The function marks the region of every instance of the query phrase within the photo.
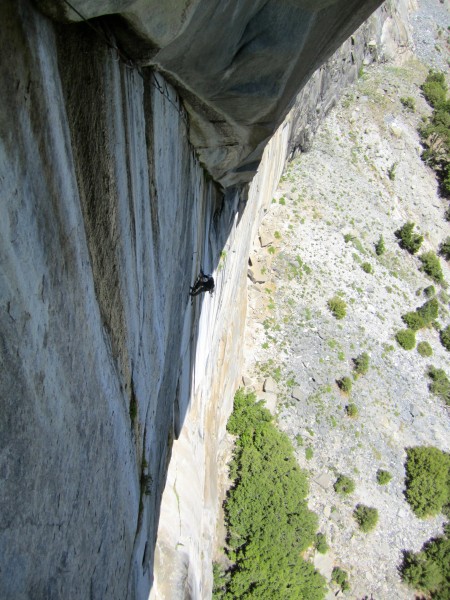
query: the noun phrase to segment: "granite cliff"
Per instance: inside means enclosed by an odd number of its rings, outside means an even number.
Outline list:
[[[329,56],[378,5],[378,0],[307,2],[243,2],[227,8],[211,0],[166,3],[118,1],[37,2],[5,0],[0,7],[2,56],[0,78],[4,94],[0,115],[1,236],[0,241],[0,344],[2,412],[0,419],[1,524],[0,529],[0,596],[5,599],[40,598],[146,598],[151,588],[155,598],[208,598],[211,590],[211,551],[218,504],[217,458],[240,371],[246,303],[247,258],[265,207],[271,199],[286,158],[313,129],[307,108],[320,104],[324,111],[347,78],[334,68],[340,59]],[[344,52],[354,77],[361,62],[382,51],[382,31],[400,21],[394,5],[378,14],[377,32],[369,27]],[[215,275],[216,292],[190,301],[188,290],[201,267]],[[321,63],[328,59],[292,112],[297,92]],[[156,540],[164,486],[165,492],[155,561]]]

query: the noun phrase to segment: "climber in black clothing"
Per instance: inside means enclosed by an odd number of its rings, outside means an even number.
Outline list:
[[[200,273],[195,282],[193,286],[190,287],[190,291],[189,293],[191,297],[195,296],[201,293],[209,291],[211,295],[214,291],[215,285],[214,280],[211,275],[204,274],[201,268]]]

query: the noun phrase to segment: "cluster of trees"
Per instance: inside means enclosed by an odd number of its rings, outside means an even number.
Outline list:
[[[450,455],[432,446],[420,446],[407,448],[406,475],[406,498],[415,514],[420,518],[437,515],[450,501]]]
[[[432,539],[425,543],[421,551],[416,553],[405,551],[401,568],[403,581],[415,589],[429,593],[434,600],[450,600],[450,525],[447,524],[444,528],[443,535]]]
[[[412,350],[416,345],[416,332],[425,327],[434,326],[437,330],[441,327],[437,320],[439,312],[439,300],[435,297],[436,291],[432,284],[424,290],[425,295],[430,299],[415,310],[404,314],[402,319],[408,328],[397,332],[395,338],[398,344],[405,350]],[[423,236],[414,232],[415,223],[407,222],[395,232],[401,247],[412,254],[417,253],[423,241]],[[434,251],[423,252],[419,257],[422,264],[421,270],[436,282],[444,286],[446,285],[439,259]],[[450,351],[450,324],[439,331],[440,340],[445,349]],[[423,357],[432,355],[432,347],[426,342],[421,342],[418,347],[418,351]],[[450,255],[450,238],[447,238],[440,246],[439,253],[447,259]]]
[[[416,515],[422,518],[442,512],[450,517],[450,455],[434,447],[424,447],[407,448],[406,477],[406,497]],[[420,552],[404,552],[403,562],[401,566],[401,572],[403,581],[415,589],[425,592],[434,600],[450,600],[450,526],[448,523],[444,528],[443,534],[426,542]]]
[[[447,87],[444,73],[434,71],[430,70],[425,82],[422,87],[424,95],[428,102],[433,108],[432,116],[420,131],[422,142],[425,148],[422,156],[427,163],[435,169],[441,181],[442,189],[445,195],[450,196],[450,100],[447,99]],[[450,208],[446,213],[450,219]]]
[[[271,415],[260,403],[256,402],[254,394],[246,394],[240,389],[235,396],[234,409],[227,426],[228,431],[237,437],[232,461],[230,465],[230,477],[233,482],[225,504],[225,516],[228,534],[226,553],[233,566],[224,573],[217,573],[213,598],[230,600],[242,598],[292,600],[323,600],[326,592],[326,581],[301,554],[305,549],[316,543],[317,516],[307,508],[306,496],[308,491],[307,477],[296,462],[292,445],[287,436],[277,430],[273,424]]]

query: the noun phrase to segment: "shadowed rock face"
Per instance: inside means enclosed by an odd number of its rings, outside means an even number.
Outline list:
[[[171,1],[162,3],[158,1],[108,1],[72,0],[71,5],[78,10],[79,15],[63,1],[37,0],[38,5],[54,18],[70,21],[80,21],[80,14],[87,18],[109,15],[108,23],[115,33],[121,45],[134,60],[146,65],[154,65],[179,89],[191,118],[190,137],[201,162],[213,178],[225,187],[250,181],[256,171],[265,145],[292,105],[297,94],[317,67],[381,4],[380,0],[245,0],[225,3],[221,0]]]

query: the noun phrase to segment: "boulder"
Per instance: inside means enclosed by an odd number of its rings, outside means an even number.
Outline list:
[[[263,273],[264,267],[260,263],[256,263],[248,268],[248,276],[253,283],[265,283],[268,277],[264,270]]]
[[[271,392],[267,392],[263,391],[256,393],[257,400],[261,400],[264,401],[266,407],[272,415],[276,415],[277,399],[277,394]]]
[[[271,377],[268,377],[264,382],[263,388],[264,392],[267,392],[276,394],[278,391],[278,385],[276,381]]]
[[[292,398],[293,398],[298,401],[302,401],[305,397],[306,395],[302,388],[299,386],[295,386],[292,390],[291,394]]]

